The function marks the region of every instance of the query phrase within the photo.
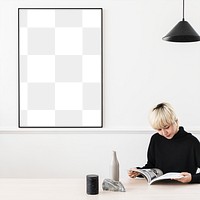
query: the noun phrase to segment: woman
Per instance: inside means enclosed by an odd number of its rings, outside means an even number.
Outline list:
[[[200,173],[196,173],[198,168],[200,167],[200,144],[198,139],[191,134],[186,132],[183,127],[179,127],[179,123],[173,108],[169,103],[161,103],[152,109],[150,116],[150,123],[153,128],[157,131],[151,138],[150,143],[148,148],[147,159],[148,159],[147,163],[143,168],[157,168],[162,169],[163,173],[172,172],[180,172],[184,176],[176,180],[185,183],[200,183]],[[129,171],[129,176],[133,178],[139,174],[134,172]]]

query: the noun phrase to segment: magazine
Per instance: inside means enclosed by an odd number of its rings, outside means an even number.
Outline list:
[[[163,174],[163,173],[160,169],[156,168],[146,169],[141,169],[133,168],[128,171],[136,172],[137,176],[142,175],[145,179],[146,177],[147,182],[150,184],[152,184],[158,181],[165,180],[172,180],[181,178],[184,176],[181,173],[177,172],[170,172]]]

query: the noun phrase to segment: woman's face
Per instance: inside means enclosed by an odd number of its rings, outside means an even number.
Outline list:
[[[157,130],[159,134],[166,138],[167,139],[172,139],[176,133],[177,133],[179,129],[176,123],[171,124],[173,125],[168,126],[168,125],[164,127],[161,129],[159,129]]]

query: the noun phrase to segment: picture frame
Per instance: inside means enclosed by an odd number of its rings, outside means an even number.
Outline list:
[[[19,128],[103,128],[103,8],[18,8],[18,124]]]

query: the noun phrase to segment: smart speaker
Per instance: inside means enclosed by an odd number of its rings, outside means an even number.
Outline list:
[[[95,195],[99,193],[99,179],[98,175],[92,174],[88,175],[86,177],[86,186],[87,194],[91,195]]]

